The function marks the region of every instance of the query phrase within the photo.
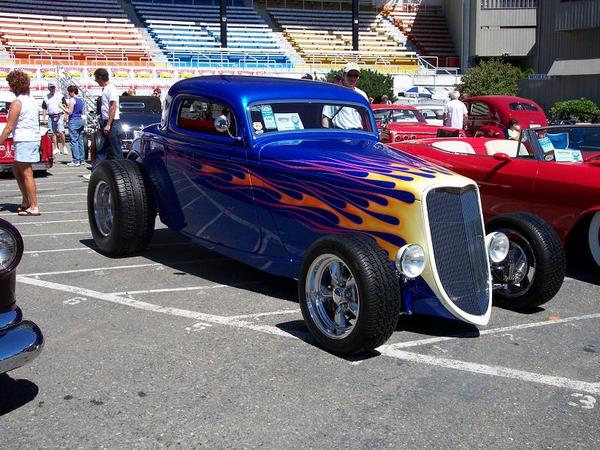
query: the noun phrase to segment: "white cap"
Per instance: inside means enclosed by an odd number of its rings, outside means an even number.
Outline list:
[[[352,71],[356,71],[360,73],[360,69],[359,65],[353,62],[349,62],[351,63],[346,64],[343,69],[343,73],[348,73]]]

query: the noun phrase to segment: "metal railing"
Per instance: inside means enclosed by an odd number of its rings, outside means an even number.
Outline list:
[[[537,6],[537,0],[480,0],[481,9],[535,9]]]

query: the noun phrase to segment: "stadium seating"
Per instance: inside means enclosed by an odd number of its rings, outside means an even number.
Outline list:
[[[392,27],[380,15],[373,11],[364,10],[359,13],[359,52],[352,52],[352,34],[351,11],[340,9],[306,9],[269,7],[268,11],[275,23],[280,26],[284,34],[308,64],[317,64],[339,63],[345,60],[353,60],[365,64],[396,65],[412,65],[416,63],[414,53],[408,52],[398,33],[394,34]]]
[[[271,29],[254,9],[246,6],[227,6],[227,49],[221,48],[220,35],[219,7],[210,3],[193,5],[180,3],[175,4],[150,2],[141,0],[133,0],[132,4],[153,38],[170,61],[177,66],[215,67],[270,68],[290,67],[290,61],[285,51],[277,40]]]
[[[413,45],[418,53],[423,56],[430,56],[429,60],[432,64],[440,66],[455,66],[459,63],[452,37],[448,29],[445,16],[441,6],[401,5],[385,7],[382,14],[391,18],[401,32],[403,32]]]
[[[129,65],[149,62],[151,60],[146,43],[116,0],[79,0],[75,2],[67,0],[2,0],[2,7],[0,11],[0,40],[8,54],[19,62],[26,64],[56,63],[69,64],[87,63],[91,64],[106,63]]]

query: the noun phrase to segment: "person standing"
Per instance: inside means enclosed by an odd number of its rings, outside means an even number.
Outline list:
[[[444,107],[443,120],[445,126],[448,127],[458,129],[462,129],[466,126],[468,119],[468,112],[464,103],[459,99],[460,95],[458,91],[454,91],[449,94],[450,100]]]
[[[48,92],[42,104],[43,114],[43,122],[48,124],[48,128],[52,134],[53,154],[67,153],[65,146],[64,121],[64,112],[61,107],[66,104],[66,102],[63,93],[57,92],[55,83],[50,82],[48,85]]]
[[[109,80],[109,75],[107,70],[103,68],[97,68],[94,73],[95,81],[102,87],[100,123],[101,133],[96,152],[96,157],[92,165],[92,171],[96,168],[99,163],[108,158],[117,159],[124,159],[122,149],[121,141],[119,135],[119,96],[116,88]]]
[[[323,107],[322,116],[322,127],[327,128],[354,129],[362,129],[362,119],[359,113],[355,108],[345,107],[340,108],[332,105],[327,105]],[[368,100],[367,94],[356,86],[360,76],[360,67],[355,63],[348,63],[343,69],[343,74],[341,82],[343,86],[351,89],[358,93]]]
[[[66,107],[62,106],[63,111],[69,115],[68,126],[72,159],[72,161],[66,165],[72,167],[77,167],[84,164],[84,154],[83,135],[84,125],[82,115],[84,107],[84,100],[78,97],[79,91],[76,85],[70,85],[67,89],[69,97]]]
[[[21,205],[17,209],[19,216],[40,216],[37,200],[36,186],[33,174],[32,164],[40,161],[40,146],[39,107],[37,102],[30,94],[30,80],[25,72],[18,70],[13,70],[6,77],[10,89],[17,98],[11,103],[5,128],[0,134],[0,145],[4,144],[12,132],[13,134],[15,160],[12,169],[22,195]]]

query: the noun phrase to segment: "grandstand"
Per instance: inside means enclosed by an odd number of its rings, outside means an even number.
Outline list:
[[[221,46],[219,1],[215,0],[3,0],[0,4],[0,39],[3,49],[0,53],[14,63],[33,65],[71,65],[153,66],[164,64],[174,67],[226,69],[299,70],[338,67],[349,60],[391,72],[415,71],[419,66],[421,55],[431,56],[430,61],[457,59],[441,8],[424,8],[409,10],[401,6],[388,6],[375,10],[372,3],[362,5],[359,17],[359,50],[352,51],[351,3],[347,1],[326,2],[283,0],[263,0],[255,4],[252,0],[227,0],[227,49]]]
[[[148,64],[152,59],[148,45],[116,0],[80,0],[76,2],[43,0],[2,0],[0,12],[0,41],[8,55],[17,62],[23,64],[78,64],[85,63],[94,65],[114,63],[125,64]]]

